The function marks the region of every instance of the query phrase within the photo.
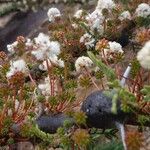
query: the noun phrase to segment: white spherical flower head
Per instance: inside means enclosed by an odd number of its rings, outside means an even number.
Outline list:
[[[54,55],[59,55],[60,53],[60,46],[59,42],[55,41],[50,41],[49,36],[44,34],[45,33],[41,33],[34,39],[35,43],[35,48],[31,53],[35,56],[37,60],[44,60]]]
[[[80,18],[81,18],[83,14],[83,10],[78,10],[74,15],[74,17],[79,19]]]
[[[149,16],[150,14],[150,5],[145,3],[140,3],[142,4],[139,4],[135,12],[135,13],[138,17],[142,17],[145,18]]]
[[[115,1],[109,0],[98,0],[97,6],[96,9],[101,10],[106,9],[110,10],[114,8],[116,6],[114,2]]]
[[[125,11],[121,13],[119,17],[120,20],[122,21],[126,19],[131,20],[131,15],[129,11]]]
[[[61,15],[60,11],[56,8],[50,8],[47,13],[48,17],[50,22],[54,22],[56,20],[54,19],[61,16]]]
[[[50,52],[53,56],[53,53],[55,55],[59,55],[61,51],[60,50],[60,46],[59,42],[55,41],[51,41],[49,45]]]
[[[110,50],[111,51],[115,53],[124,53],[123,49],[122,51],[122,46],[118,43],[114,41],[115,42],[109,42],[109,46]]]
[[[144,46],[138,53],[137,55],[137,59],[143,68],[148,69],[150,69],[150,41],[148,41]]]
[[[50,40],[49,36],[43,33],[39,33],[39,34],[35,39],[34,37],[35,44],[48,46],[50,44]]]
[[[89,57],[83,56],[81,57],[80,57],[76,60],[75,65],[76,71],[79,72],[84,68],[89,69],[93,66],[93,62],[92,61]]]
[[[7,50],[12,54],[16,53],[15,52],[15,48],[17,47],[18,43],[18,41],[13,42],[15,43],[9,44],[7,46]]]
[[[92,47],[94,47],[95,39],[93,38],[92,37],[90,34],[87,33],[83,35],[80,39],[80,43],[84,43],[87,48],[88,49]]]
[[[40,47],[37,49],[32,51],[31,54],[35,56],[37,60],[42,60],[46,59],[47,55],[47,48],[45,47]]]
[[[104,21],[104,17],[101,12],[100,10],[96,9],[95,11],[90,14],[89,13],[86,17],[86,19],[88,23],[87,25],[89,26],[92,31],[96,29],[101,33],[102,31],[103,33],[102,25]]]
[[[10,71],[8,73],[7,71],[6,77],[8,78],[15,74],[15,73],[19,71],[25,73],[27,72],[27,67],[25,61],[22,59],[12,62],[11,63]]]

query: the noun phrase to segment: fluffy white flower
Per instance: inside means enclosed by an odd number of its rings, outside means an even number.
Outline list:
[[[15,74],[15,73],[19,71],[25,73],[27,72],[27,67],[25,61],[22,59],[12,62],[11,63],[10,71],[7,72],[6,77],[8,78]]]
[[[50,40],[49,36],[43,33],[39,33],[39,34],[35,39],[34,37],[35,44],[44,45],[45,46],[49,46],[50,42]]]
[[[88,49],[92,47],[94,47],[94,45],[95,39],[93,38],[92,37],[90,34],[87,33],[83,35],[80,39],[80,43],[84,43],[87,48]]]
[[[35,56],[37,60],[42,60],[46,59],[47,55],[47,50],[45,48],[41,47],[40,47],[37,49],[32,51],[31,54]]]
[[[98,0],[97,6],[96,9],[101,10],[106,9],[110,10],[114,8],[116,6],[114,2],[115,1],[109,0]]]
[[[137,55],[137,59],[140,63],[142,67],[146,69],[150,69],[150,41],[148,41],[144,46],[138,53]]]
[[[88,69],[89,69],[93,66],[93,62],[92,61],[89,57],[83,56],[81,57],[80,57],[76,60],[75,65],[76,71],[79,72],[81,71],[83,67],[84,67]]]
[[[56,20],[54,19],[61,16],[61,15],[60,11],[56,8],[50,8],[47,13],[48,17],[50,22],[54,22]]]
[[[87,22],[88,20],[88,24],[87,24],[90,28],[92,31],[96,29],[102,34],[103,32],[103,26],[102,26],[104,19],[104,17],[101,12],[102,11],[96,10],[95,11],[90,14],[89,13],[86,17]]]
[[[7,45],[7,49],[11,54],[15,53],[15,48],[17,47],[18,43],[18,41],[13,42],[15,43],[9,44]]]
[[[59,55],[60,53],[60,46],[59,42],[55,41],[51,41],[49,45],[50,52],[53,56],[53,53],[55,55]]]
[[[50,41],[49,37],[46,35],[42,33],[40,33],[36,39],[35,37],[35,42],[36,50],[33,50],[31,53],[39,60],[44,60],[50,57],[53,57],[53,55],[59,55],[60,53],[60,44],[56,41]]]
[[[150,14],[150,5],[149,5],[145,3],[140,3],[142,4],[139,4],[135,12],[135,14],[139,17],[144,17],[145,18],[149,16]]]
[[[74,15],[74,17],[79,19],[80,18],[82,17],[83,11],[84,10],[78,10]]]
[[[40,47],[36,50],[32,51],[32,53],[36,58],[38,60],[44,60],[48,58],[53,58],[55,56],[59,55],[60,51],[59,49],[51,49],[51,47],[43,48],[44,47]]]
[[[129,11],[125,11],[121,13],[119,17],[119,18],[121,21],[125,19],[131,20],[131,15]]]
[[[114,41],[115,42],[109,42],[108,44],[108,48],[105,48],[103,52],[105,53],[102,53],[102,57],[107,57],[109,58],[107,59],[112,58],[113,58],[113,57],[111,53],[117,53],[115,54],[119,53],[123,54],[125,52],[122,50],[122,46],[118,43]],[[110,57],[108,57],[108,56],[109,56]]]
[[[114,41],[115,42],[109,42],[109,47],[112,52],[116,52],[123,53],[125,51],[122,50],[122,46],[118,43]]]

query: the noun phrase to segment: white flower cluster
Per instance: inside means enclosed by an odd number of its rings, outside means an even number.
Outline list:
[[[60,44],[56,41],[50,41],[49,36],[45,35],[44,33],[40,33],[34,40],[35,40],[36,50],[33,50],[32,53],[38,60],[42,60],[44,61],[48,59],[49,60],[53,63],[61,67],[64,67],[64,62],[60,59],[58,59],[58,55],[60,54]],[[43,71],[44,70],[48,67],[44,67],[45,66],[45,62],[43,62]],[[42,67],[39,68],[42,69]]]
[[[142,17],[145,18],[149,16],[150,14],[150,5],[145,3],[141,3],[140,6],[139,4],[135,12],[135,13],[138,17]]]
[[[101,36],[104,32],[104,21],[105,17],[103,16],[102,11],[104,9],[108,9],[109,11],[113,9],[116,5],[115,4],[112,0],[99,0],[96,8],[93,12],[88,14],[85,18],[87,22],[85,24],[90,30],[90,31],[94,33],[96,30]],[[85,35],[81,37],[80,42],[83,41],[85,41],[85,39],[88,39],[87,42],[84,42],[87,47],[92,47],[94,42],[94,39],[90,39],[92,38],[86,33]],[[75,15],[76,18],[80,18],[82,13],[82,10],[78,10]]]
[[[12,44],[8,44],[7,47],[7,49],[10,54],[14,54],[17,50],[19,42],[17,41],[13,42]],[[26,49],[27,49],[33,45],[32,40],[28,38],[26,39],[24,40],[26,41],[23,41],[26,47]]]
[[[85,33],[80,39],[80,43],[84,43],[87,48],[88,49],[92,47],[94,47],[94,45],[95,39],[91,37],[93,36],[88,33]]]
[[[118,43],[114,41],[113,42],[109,42],[109,46],[111,51],[114,52],[116,52],[123,53],[122,46]]]
[[[37,49],[33,51],[32,52],[33,55],[39,60],[45,60],[45,59],[54,55],[59,55],[60,53],[60,44],[56,41],[50,41],[49,36],[48,36],[43,33],[39,33],[38,37],[35,38],[35,43],[37,47]]]
[[[90,14],[89,13],[86,17],[86,19],[88,23],[87,25],[89,26],[91,31],[94,31],[95,29],[101,34],[103,34],[104,29],[102,23],[103,25],[104,17],[101,12],[100,10],[96,9],[95,11]]]
[[[26,73],[28,69],[27,70],[26,62],[22,59],[18,60],[17,60],[13,62],[11,62],[11,66],[9,71],[7,72],[6,77],[9,78],[17,72],[19,71],[20,72]]]
[[[18,41],[16,41],[11,44],[8,44],[7,46],[7,50],[12,54],[16,53],[15,52],[16,47],[17,49]]]
[[[110,10],[114,8],[116,6],[114,2],[115,1],[109,0],[98,0],[97,6],[96,9],[101,10],[106,9]]]
[[[137,59],[143,68],[148,69],[150,69],[150,41],[148,41],[144,46],[138,53],[137,55]]]
[[[83,56],[81,57],[79,57],[75,62],[75,67],[77,72],[80,72],[83,68],[83,67],[87,69],[89,69],[93,66],[93,62],[92,61],[89,57]]]
[[[104,54],[105,56],[109,56],[111,59],[112,57],[111,53],[114,53],[112,54],[117,53],[115,54],[119,53],[123,54],[125,52],[122,50],[122,46],[118,43],[114,41],[113,42],[109,42],[108,45],[109,45],[108,48],[104,49]],[[102,55],[103,55],[103,54],[102,53]]]
[[[122,21],[126,19],[131,20],[131,15],[129,11],[125,11],[121,13],[119,17],[120,20]]]
[[[83,10],[80,9],[76,11],[74,15],[74,18],[80,19],[84,19],[83,14]],[[72,27],[76,29],[77,28],[80,26],[76,23],[74,23],[73,22]]]
[[[83,14],[83,10],[79,9],[81,10],[77,10],[74,15],[74,17],[79,19],[80,18],[81,18]]]
[[[46,77],[44,83],[38,85],[38,87],[43,95],[46,96],[50,96],[51,95],[51,91],[52,87],[51,86],[49,77]],[[57,90],[56,80],[55,82],[54,80],[54,88],[53,86],[54,90],[54,94],[56,94]]]
[[[50,22],[54,22],[56,18],[61,16],[61,15],[60,11],[56,8],[50,8],[47,13],[48,17]]]

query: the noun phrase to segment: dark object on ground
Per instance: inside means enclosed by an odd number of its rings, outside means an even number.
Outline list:
[[[113,114],[111,110],[112,104],[112,100],[103,93],[103,91],[96,91],[89,95],[83,103],[81,109],[82,111],[86,113],[87,117],[87,126],[90,127],[100,128],[103,129],[116,127],[117,124],[123,124],[126,119],[126,121],[127,124],[136,125],[138,125],[137,121],[136,120],[136,116],[133,114],[124,113],[122,110],[121,112],[120,103],[118,100],[117,109],[118,114]],[[36,123],[41,130],[47,133],[55,133],[59,127],[62,127],[65,120],[69,120],[72,124],[75,124],[75,122],[73,118],[69,117],[63,113],[58,113],[60,114],[52,115],[44,115],[44,114],[37,119],[36,122]],[[16,124],[12,126],[12,129],[14,133],[19,134],[20,130],[20,125],[18,124]],[[146,126],[150,126],[150,122],[148,122],[147,121]]]
[[[74,121],[72,120],[74,119],[70,118],[64,114],[62,113],[59,114],[47,116],[46,115],[39,117],[36,121],[37,124],[39,128],[43,131],[47,133],[56,133],[56,132],[58,128],[63,126],[63,122],[64,124],[65,120],[68,120],[72,122]]]
[[[123,123],[127,115],[127,114],[122,111],[121,112],[120,103],[118,100],[117,107],[117,114],[113,114],[111,110],[112,106],[112,102],[111,98],[110,98],[103,93],[103,91],[96,91],[89,95],[83,103],[81,110],[86,113],[87,117],[87,122],[88,126],[93,127],[105,129],[107,128],[111,128],[115,126],[116,124],[116,122]]]
[[[127,46],[130,42],[130,38],[132,34],[135,29],[136,25],[134,21],[131,20],[131,22],[130,20],[124,29],[122,29],[120,36],[117,38],[113,38],[110,40],[114,39],[113,40],[121,44],[122,48],[123,47]]]
[[[71,118],[64,114],[62,113],[57,114],[45,115],[40,116],[36,121],[35,119],[35,123],[38,125],[39,129],[47,133],[56,133],[57,129],[60,127],[62,127],[65,121],[68,120],[72,123],[74,123],[74,122],[73,118]],[[10,129],[17,135],[21,134],[20,133],[21,127],[22,124],[13,124],[12,128]]]

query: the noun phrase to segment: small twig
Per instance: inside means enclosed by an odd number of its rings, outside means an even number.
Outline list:
[[[100,89],[96,83],[95,82],[93,78],[87,68],[84,68],[88,75],[91,79],[92,82],[97,89],[100,90]]]

